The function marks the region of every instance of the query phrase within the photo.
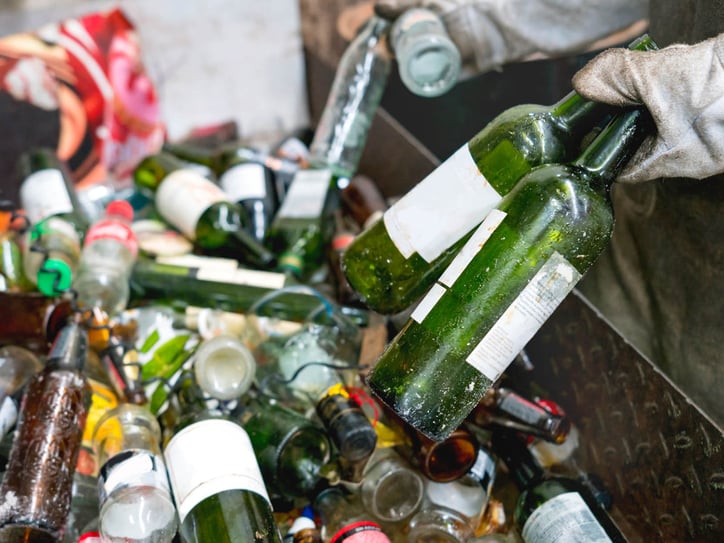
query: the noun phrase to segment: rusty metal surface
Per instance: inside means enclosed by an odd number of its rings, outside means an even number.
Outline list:
[[[614,517],[623,521],[622,530],[631,540],[652,543],[692,542],[711,543],[724,541],[724,434],[662,374],[618,335],[578,293],[568,297],[525,349],[536,368],[530,375],[532,387],[545,392],[563,406],[581,431],[581,445],[576,458],[580,466],[601,476],[614,496]]]

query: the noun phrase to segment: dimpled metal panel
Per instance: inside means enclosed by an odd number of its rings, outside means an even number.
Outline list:
[[[696,542],[707,543],[724,542],[724,434],[654,366],[622,338],[575,290],[561,305],[525,349],[535,368],[530,374],[531,393],[547,394],[564,408],[581,432],[581,445],[573,457],[582,468],[601,477],[614,498],[614,507],[611,513],[629,540],[649,543]]]

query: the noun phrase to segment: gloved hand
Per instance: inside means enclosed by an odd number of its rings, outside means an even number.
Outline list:
[[[582,51],[586,46],[647,16],[648,0],[542,0],[376,0],[375,9],[378,14],[392,20],[407,9],[414,7],[426,8],[440,15],[451,38],[459,49],[465,74],[469,75],[496,69],[506,63],[523,59],[534,53],[542,53],[552,56]]]
[[[583,96],[592,100],[623,106],[644,104],[650,112],[657,126],[657,133],[645,141],[619,177],[617,181],[632,183],[666,177],[684,177],[701,179],[724,171],[724,33],[695,45],[673,45],[657,51],[642,52],[625,49],[610,49],[595,57],[573,77],[573,86]]]

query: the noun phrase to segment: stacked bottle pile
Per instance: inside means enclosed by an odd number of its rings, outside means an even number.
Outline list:
[[[357,173],[358,162],[395,53],[410,82],[418,63],[405,64],[406,55],[422,54],[416,42],[441,31],[427,13],[414,13],[394,23],[372,16],[343,56],[318,130],[296,133],[268,151],[240,141],[171,143],[136,166],[131,188],[97,204],[103,212],[89,217],[61,161],[49,149],[33,149],[21,159],[20,217],[2,237],[0,301],[10,317],[0,319],[0,542],[30,541],[339,542],[520,541],[542,543],[566,540],[600,542],[625,540],[607,514],[611,499],[593,475],[582,473],[573,459],[579,435],[559,405],[536,397],[508,375],[527,342],[604,248],[613,227],[608,191],[615,176],[651,129],[646,113],[593,104],[572,93],[551,107],[521,106],[503,113],[392,207],[374,182]],[[376,322],[395,337],[364,363],[364,348]],[[419,93],[436,94],[428,80]],[[654,47],[646,37],[631,46]]]

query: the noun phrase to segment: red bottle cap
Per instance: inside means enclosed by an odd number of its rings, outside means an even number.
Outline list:
[[[134,213],[132,206],[128,202],[124,200],[115,200],[106,205],[106,214],[110,216],[113,215],[118,216],[124,219],[128,222],[132,222]]]

